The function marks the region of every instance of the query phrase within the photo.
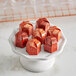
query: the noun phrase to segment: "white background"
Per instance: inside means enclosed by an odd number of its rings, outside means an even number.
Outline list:
[[[53,68],[45,72],[39,73],[33,73],[26,70],[22,68],[21,64],[19,62],[19,56],[13,53],[11,49],[10,45],[8,41],[8,39],[14,28],[18,27],[20,23],[21,22],[12,22],[4,23],[0,23],[0,76],[76,76],[76,16],[71,16],[69,17],[62,17],[49,19],[49,21],[55,25],[60,27],[63,31],[67,39],[67,42],[62,54],[57,57],[56,60],[55,64]]]

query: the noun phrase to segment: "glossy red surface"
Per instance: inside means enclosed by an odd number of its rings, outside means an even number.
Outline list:
[[[23,32],[17,32],[15,36],[15,46],[17,47],[24,48],[25,47],[28,40],[28,36],[27,33]]]
[[[56,38],[58,42],[61,38],[61,30],[55,26],[51,26],[47,32],[47,36],[51,36],[56,37]]]
[[[20,24],[19,29],[19,31],[22,31],[27,33],[29,37],[31,34],[32,36],[33,29],[33,25],[28,21],[24,21]]]
[[[50,25],[49,21],[45,18],[39,18],[36,22],[36,28],[41,28],[45,31],[47,32],[48,28],[49,30]]]
[[[46,33],[43,29],[39,28],[36,28],[33,32],[32,38],[36,38],[37,39],[42,43],[44,43],[44,41],[46,37],[47,34]]]
[[[55,37],[47,36],[45,40],[44,49],[46,51],[51,53],[57,50],[57,41]]]
[[[31,39],[27,42],[26,47],[26,51],[27,51],[29,55],[38,55],[41,50],[41,42],[39,40],[35,39]]]

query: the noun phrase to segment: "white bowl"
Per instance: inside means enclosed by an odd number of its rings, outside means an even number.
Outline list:
[[[58,56],[60,53],[61,55],[61,51],[62,53],[64,47],[66,43],[66,39],[63,33],[63,32],[62,30],[62,35],[61,39],[58,43],[58,50],[52,53],[45,52],[43,49],[43,45],[41,46],[42,48],[40,53],[38,54],[40,55],[30,55],[26,52],[26,48],[21,48],[15,47],[14,43],[15,35],[18,30],[19,29],[17,29],[13,31],[9,38],[9,41],[12,49],[14,53],[15,53],[20,56],[20,63],[22,64],[23,68],[24,68],[30,71],[35,72],[40,72],[50,69],[53,65],[55,61],[57,55]]]

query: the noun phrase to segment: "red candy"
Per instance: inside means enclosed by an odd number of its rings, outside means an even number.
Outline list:
[[[25,32],[29,35],[28,36],[32,35],[33,29],[33,25],[28,21],[24,21],[20,24],[19,31],[21,31]]]
[[[17,47],[24,48],[25,47],[28,40],[28,36],[27,33],[23,32],[17,32],[15,36],[15,46]]]
[[[61,31],[58,27],[57,29],[57,26],[51,26],[50,28],[50,24],[49,21],[45,18],[39,18],[36,22],[36,28],[37,29],[33,30],[33,25],[28,21],[24,21],[20,24],[19,29],[19,33],[18,31],[15,35],[15,46],[17,47],[24,48],[26,45],[26,50],[29,55],[38,55],[40,53],[41,49],[41,44],[45,44],[42,46],[44,47],[44,51],[46,51],[50,53],[55,52],[57,49],[57,43],[61,38]],[[32,39],[28,40],[28,38],[31,34],[32,35]]]
[[[41,28],[45,31],[47,32],[48,28],[49,30],[50,25],[49,21],[45,18],[39,18],[36,22],[36,28]]]
[[[44,43],[44,41],[46,37],[47,34],[46,33],[43,29],[37,28],[33,31],[33,33],[32,38],[36,38],[37,39],[42,43]]]
[[[56,38],[58,42],[61,38],[61,30],[55,26],[52,26],[52,28],[51,26],[47,32],[47,36],[51,36],[56,37]]]
[[[27,42],[26,47],[26,51],[27,51],[29,55],[38,55],[41,50],[41,42],[39,40],[35,39],[31,39]]]
[[[57,41],[55,37],[47,36],[45,40],[44,49],[46,51],[51,53],[57,50]]]

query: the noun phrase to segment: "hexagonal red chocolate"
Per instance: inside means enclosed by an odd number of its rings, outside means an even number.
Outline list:
[[[41,42],[39,40],[35,39],[31,39],[27,42],[26,47],[26,51],[27,51],[29,55],[38,55],[41,50]]]
[[[51,53],[57,50],[57,41],[56,37],[47,36],[45,40],[44,49],[46,51]]]
[[[25,47],[28,40],[28,36],[27,33],[23,32],[17,32],[15,36],[15,46],[17,47],[24,48]]]
[[[47,34],[46,33],[43,29],[39,28],[36,28],[33,32],[32,38],[36,38],[37,39],[42,43],[44,43],[44,41],[46,37]]]
[[[47,32],[47,36],[52,36],[56,37],[56,38],[58,42],[61,38],[61,30],[55,26],[52,26],[52,28],[51,26]]]
[[[45,31],[47,32],[48,28],[49,30],[50,25],[49,21],[45,18],[39,18],[36,22],[36,28],[41,28]]]
[[[33,29],[33,25],[28,21],[24,21],[20,24],[19,29],[19,31],[22,31],[27,33],[29,37],[31,34],[32,36]]]

